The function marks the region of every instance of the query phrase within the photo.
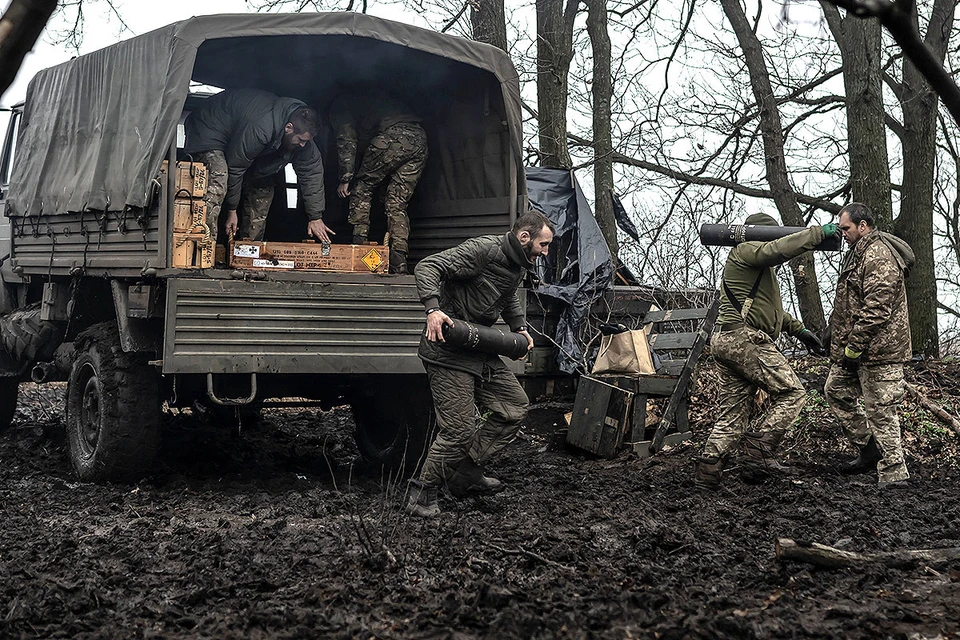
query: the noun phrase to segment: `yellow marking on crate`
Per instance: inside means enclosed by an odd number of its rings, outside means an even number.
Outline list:
[[[375,271],[383,264],[383,257],[376,249],[372,249],[366,254],[365,254],[361,260],[367,266],[370,271]]]

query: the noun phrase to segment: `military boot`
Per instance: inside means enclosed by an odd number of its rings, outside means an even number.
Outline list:
[[[724,463],[724,458],[718,457],[702,456],[698,461],[694,481],[696,486],[700,488],[712,491],[716,491],[720,488]]]
[[[389,272],[392,274],[397,274],[404,275],[408,274],[407,261],[407,252],[391,249],[389,256]]]
[[[409,481],[409,489],[405,508],[407,512],[415,516],[427,518],[432,518],[437,516],[441,513],[438,504],[438,487],[434,485],[428,485],[419,480],[414,479]]]
[[[841,464],[838,469],[843,475],[854,475],[866,473],[876,470],[877,464],[882,457],[881,453],[874,437],[870,436],[867,444],[859,448],[857,457],[853,459]]]
[[[781,464],[776,459],[775,454],[785,434],[784,429],[766,432],[747,432],[744,437],[743,448],[746,456],[743,461],[744,479],[748,481],[761,482],[772,473],[789,474],[793,472],[792,468]]]
[[[494,493],[502,489],[502,481],[486,476],[480,466],[470,458],[466,457],[447,478],[447,486],[451,494],[457,497],[464,497],[469,495],[486,494]]]

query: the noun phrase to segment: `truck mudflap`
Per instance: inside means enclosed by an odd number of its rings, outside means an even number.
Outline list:
[[[340,282],[333,278],[315,281],[172,278],[167,281],[167,290],[162,371],[166,374],[253,374],[336,374],[423,373],[416,351],[426,322],[412,278],[375,278]]]

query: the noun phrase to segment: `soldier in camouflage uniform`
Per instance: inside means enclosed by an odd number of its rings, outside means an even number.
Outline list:
[[[372,202],[375,189],[386,181],[385,210],[390,247],[390,273],[407,273],[406,258],[410,228],[407,207],[422,173],[428,156],[427,136],[420,124],[421,119],[404,105],[386,94],[366,89],[344,93],[337,97],[330,108],[330,120],[336,134],[340,175],[339,197],[350,197],[348,220],[353,227],[353,244],[362,244],[368,242]],[[357,166],[358,147],[367,144],[358,171]]]
[[[877,469],[880,487],[902,486],[909,477],[902,450],[898,408],[905,394],[903,363],[911,358],[912,350],[905,285],[905,275],[914,262],[913,250],[903,240],[876,229],[872,211],[862,203],[851,203],[840,211],[839,226],[844,238],[851,248],[846,254],[837,286],[833,313],[830,320],[830,355],[832,364],[825,386],[825,393],[831,408],[840,420],[846,436],[860,450],[857,458],[841,468],[844,473],[863,473]]]
[[[208,230],[216,243],[221,210],[225,211],[224,229],[231,238],[240,229],[241,236],[262,241],[267,217],[273,199],[275,175],[289,163],[294,167],[308,220],[306,233],[328,243],[332,232],[322,221],[325,205],[323,165],[319,151],[313,140],[320,128],[317,113],[298,99],[278,97],[268,92],[251,89],[225,90],[205,100],[202,107],[189,115],[185,122],[185,152],[208,168],[208,186],[204,197]],[[242,198],[244,218],[241,224],[237,211]]]
[[[786,470],[774,457],[786,429],[796,418],[805,402],[805,392],[801,382],[775,343],[782,330],[797,338],[813,352],[826,355],[819,338],[783,309],[775,267],[813,248],[837,230],[836,225],[815,227],[768,242],[744,242],[732,249],[726,261],[722,281],[718,327],[711,340],[711,351],[718,364],[719,382],[719,415],[698,463],[695,479],[697,486],[713,490],[719,488],[726,458],[743,439],[746,456],[744,464],[753,479],[762,479],[771,470]],[[758,387],[769,394],[771,403],[763,421],[756,432],[747,432],[749,410]],[[764,214],[753,214],[746,219],[746,225],[778,225],[773,218]]]
[[[406,510],[422,518],[439,515],[437,496],[439,487],[445,484],[454,495],[496,491],[501,485],[501,481],[486,476],[482,465],[514,438],[527,412],[528,398],[516,378],[499,356],[451,347],[444,342],[442,328],[454,318],[491,327],[500,317],[513,331],[525,336],[530,349],[533,341],[525,326],[518,288],[539,257],[546,254],[553,239],[553,226],[542,213],[531,211],[518,218],[511,232],[470,239],[455,247],[430,256],[419,262],[415,271],[417,290],[427,314],[426,330],[421,338],[419,353],[427,372],[436,413],[438,433],[429,450],[419,478],[411,481]],[[484,417],[480,426],[475,423],[476,405],[482,406]]]

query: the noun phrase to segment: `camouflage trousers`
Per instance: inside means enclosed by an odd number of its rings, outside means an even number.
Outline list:
[[[353,228],[353,235],[368,237],[373,196],[377,186],[386,181],[385,210],[388,231],[392,249],[404,252],[408,251],[409,223],[407,207],[422,173],[428,156],[427,135],[419,124],[412,123],[399,123],[374,136],[366,149],[360,168],[355,177],[349,208],[349,221]]]
[[[867,444],[870,437],[874,437],[882,456],[877,466],[879,481],[897,481],[909,478],[902,447],[898,408],[905,395],[905,384],[902,364],[872,365],[861,365],[856,372],[850,372],[835,364],[829,370],[825,386],[825,395],[833,412],[840,420],[844,433],[853,444],[861,448]],[[863,406],[858,402],[862,396]]]
[[[799,414],[807,398],[801,382],[786,359],[766,333],[752,328],[743,328],[713,334],[711,341],[711,350],[718,364],[719,413],[714,427],[705,445],[703,455],[707,457],[724,457],[736,447],[747,429],[750,409],[753,405],[757,388],[762,389],[770,396],[770,404],[757,432],[784,430],[789,427]]]
[[[436,414],[438,433],[427,454],[420,476],[420,481],[430,485],[441,485],[468,455],[476,463],[481,464],[513,440],[527,414],[528,398],[516,378],[500,359],[491,359],[489,365],[485,365],[481,379],[465,372],[436,365],[425,363]],[[482,419],[477,423],[476,408],[480,408]]]
[[[271,206],[274,194],[272,177],[264,180],[244,182],[241,198],[244,217],[239,222],[238,237],[259,240],[263,239],[267,216]],[[228,169],[224,153],[219,150],[197,153],[193,159],[206,165],[208,178],[206,191],[203,197],[206,211],[206,222],[214,243],[217,241],[221,210],[227,187]]]

